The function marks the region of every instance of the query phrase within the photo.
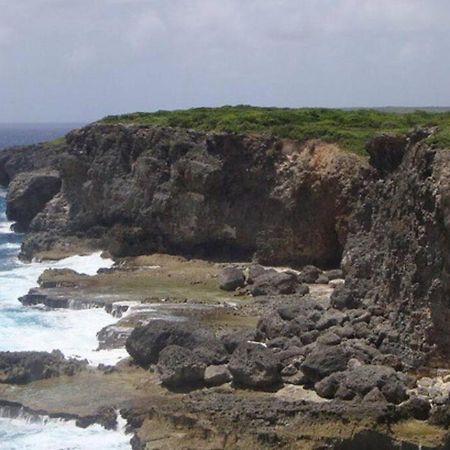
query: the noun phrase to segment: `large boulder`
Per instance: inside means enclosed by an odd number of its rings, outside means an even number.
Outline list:
[[[176,345],[184,347],[191,350],[197,349],[199,356],[202,356],[207,364],[216,363],[221,363],[227,358],[227,354],[223,345],[215,336],[211,331],[201,328],[197,324],[177,321],[159,320],[155,320],[144,326],[135,328],[128,338],[126,344],[127,351],[138,364],[145,367],[157,362],[161,351],[166,347],[170,345]]]
[[[257,388],[268,388],[280,382],[281,378],[279,360],[272,350],[259,343],[251,342],[244,342],[237,347],[231,357],[228,367],[233,376],[233,380],[236,384],[248,387]]]
[[[172,388],[185,388],[197,385],[203,382],[206,365],[197,355],[187,348],[176,345],[169,345],[163,349],[160,353],[156,368],[163,385]]]
[[[307,376],[310,381],[315,382],[320,380],[336,372],[344,371],[347,367],[350,356],[348,352],[341,346],[316,345],[305,359],[301,367],[303,373]]]
[[[50,170],[33,172],[26,172],[18,174],[12,181],[9,186],[7,197],[7,215],[9,219],[16,222],[18,230],[26,230],[33,219],[59,191],[61,187],[61,179],[58,172]]]
[[[406,377],[401,373],[395,371],[392,367],[376,365],[362,365],[340,372],[335,372],[324,378],[315,385],[315,389],[320,396],[327,398],[333,398],[337,397],[348,401],[357,395],[361,398],[365,397],[376,389],[381,393],[384,399],[391,403],[398,404],[407,399]]]
[[[220,273],[218,277],[220,289],[227,291],[233,291],[240,287],[245,286],[245,279],[244,275],[243,270],[233,266],[224,268]]]
[[[73,359],[65,359],[64,355],[59,351],[54,351],[50,353],[46,352],[0,352],[0,383],[19,384],[23,384],[42,379],[52,378],[62,375],[72,375],[86,368],[88,361],[81,361]]]
[[[254,282],[251,286],[250,291],[253,296],[270,295],[286,295],[295,293],[299,285],[297,277],[294,273],[286,272],[268,271],[255,278]]]

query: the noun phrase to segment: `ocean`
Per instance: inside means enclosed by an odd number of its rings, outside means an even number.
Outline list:
[[[104,364],[113,364],[125,356],[125,350],[96,351],[97,343],[96,333],[102,328],[114,322],[114,318],[101,309],[79,310],[52,310],[47,308],[22,306],[17,299],[37,284],[38,276],[47,268],[69,268],[85,274],[95,274],[100,267],[111,267],[113,261],[101,258],[100,252],[87,256],[74,256],[61,261],[50,263],[22,263],[17,256],[20,250],[22,235],[13,232],[5,214],[6,204],[5,199],[6,191],[0,189],[0,351],[51,351],[58,348],[68,357],[77,357],[88,360],[91,365]],[[123,430],[107,431],[96,424],[86,429],[77,428],[73,422],[33,416],[23,414],[16,418],[8,418],[8,411],[0,408],[0,450],[85,450],[130,449],[130,436],[125,434]],[[31,144],[58,137],[68,132],[68,126],[42,125],[37,126],[13,125],[0,125],[0,148],[9,146]]]

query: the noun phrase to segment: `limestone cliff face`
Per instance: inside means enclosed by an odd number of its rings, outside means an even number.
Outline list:
[[[347,219],[362,182],[368,176],[367,164],[356,156],[319,142],[311,142],[305,145],[268,137],[195,132],[186,130],[145,126],[101,125],[95,124],[68,134],[64,154],[59,155],[58,166],[62,182],[61,190],[31,221],[24,251],[30,253],[41,245],[50,246],[53,237],[58,239],[63,235],[83,235],[102,239],[115,255],[126,255],[161,251],[208,256],[257,257],[261,262],[298,264],[315,263],[322,265],[338,264],[347,235]]]
[[[378,136],[368,147],[373,165],[377,168],[378,178],[367,185],[361,197],[361,201],[351,222],[351,231],[344,254],[343,267],[347,273],[345,293],[349,304],[362,300],[366,307],[382,307],[385,315],[395,332],[388,331],[380,346],[389,352],[399,348],[409,349],[410,363],[415,364],[436,348],[447,353],[450,346],[450,307],[450,151],[433,148],[418,140],[424,136],[421,132],[407,136]],[[388,151],[390,158],[382,156]]]

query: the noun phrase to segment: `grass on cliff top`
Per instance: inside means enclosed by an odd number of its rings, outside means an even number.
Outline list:
[[[250,107],[252,106],[226,106],[218,108],[197,108],[185,110],[161,111],[150,113],[139,112],[115,116],[106,116],[100,123],[116,124],[114,123],[156,125],[186,128],[207,131],[222,131],[227,132],[269,134],[274,136],[302,141],[318,138],[324,141],[336,143],[343,148],[359,154],[365,154],[364,147],[366,140],[378,132],[405,132],[415,126],[438,126],[440,131],[429,140],[441,146],[450,148],[450,111],[441,112],[417,110],[383,111],[372,109],[348,110],[317,108],[303,108],[299,109]]]

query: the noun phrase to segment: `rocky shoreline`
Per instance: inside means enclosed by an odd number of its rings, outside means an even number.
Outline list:
[[[368,144],[369,163],[334,146],[316,141],[303,144],[256,136],[232,135],[155,127],[94,124],[69,134],[63,144],[8,150],[0,154],[0,182],[8,186],[8,214],[26,234],[21,257],[56,258],[100,248],[115,256],[116,266],[90,277],[66,270],[46,271],[39,280],[39,285],[19,300],[26,306],[43,305],[48,308],[104,308],[119,321],[98,333],[100,348],[126,347],[130,358],[113,367],[91,368],[50,355],[0,355],[0,402],[19,404],[34,411],[75,416],[80,425],[96,422],[113,427],[115,411],[120,410],[133,434],[133,448],[269,448],[338,449],[450,448],[450,369],[448,365],[450,270],[450,152],[430,146],[422,141],[432,130],[417,129],[406,135],[379,135]],[[98,394],[79,392],[83,383],[98,387]]]

